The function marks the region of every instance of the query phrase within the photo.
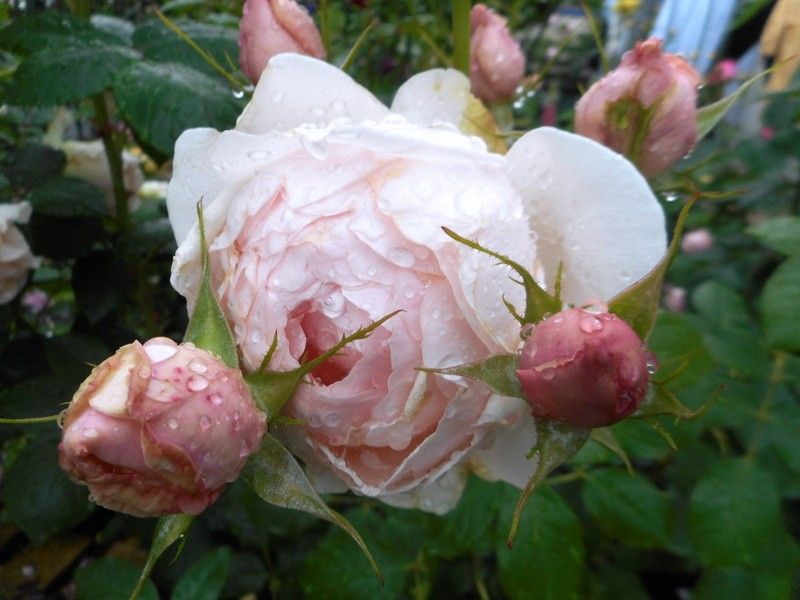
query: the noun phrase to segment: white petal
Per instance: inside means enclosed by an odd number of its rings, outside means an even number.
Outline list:
[[[469,460],[469,465],[476,474],[485,479],[492,481],[501,480],[520,488],[525,486],[533,473],[534,463],[526,458],[536,439],[536,429],[534,420],[530,413],[529,408],[526,404],[508,419],[517,419],[509,425],[504,425],[501,420],[496,427],[488,432],[482,443],[472,451]]]
[[[22,224],[27,223],[30,218],[32,212],[32,208],[29,202],[25,201],[16,203],[0,203],[0,231],[5,230],[5,225],[9,222],[14,222]]]
[[[594,298],[608,300],[650,271],[666,252],[665,215],[644,178],[624,157],[587,138],[550,128],[540,128],[530,132],[517,141],[507,155],[509,177],[521,195],[532,226],[538,235],[539,255],[545,267],[548,284],[552,285],[559,261],[564,262],[563,295],[565,301],[578,304]]]
[[[265,133],[271,131],[287,131],[304,124],[312,124],[323,127],[336,119],[348,119],[354,122],[369,120],[379,120],[389,114],[388,108],[341,70],[323,61],[295,54],[280,54],[270,60],[256,87],[252,98],[237,122],[237,129],[249,133]]]
[[[397,494],[381,496],[380,500],[390,505],[402,508],[416,508],[442,515],[453,509],[458,503],[466,483],[467,471],[462,465],[456,465],[435,480],[424,482],[410,491]]]
[[[433,69],[413,76],[398,89],[391,106],[392,111],[403,115],[411,122],[425,126],[438,122],[448,122],[458,127],[463,119],[469,98],[470,83],[465,75],[453,69]]]
[[[197,128],[184,131],[176,142],[173,166],[173,174],[167,190],[167,205],[170,221],[178,243],[183,242],[196,220],[196,203],[202,200],[205,206],[221,192],[225,185],[223,180],[209,162],[209,150],[220,134],[216,130],[208,128]]]

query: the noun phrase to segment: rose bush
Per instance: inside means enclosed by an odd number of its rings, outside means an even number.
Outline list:
[[[237,478],[249,454],[256,450],[265,430],[265,415],[257,410],[239,371],[227,367],[213,355],[190,344],[178,344],[167,338],[154,338],[143,344],[137,342],[124,346],[94,369],[73,397],[63,423],[63,437],[59,449],[59,463],[74,479],[87,485],[97,503],[107,508],[139,516],[155,516],[173,513],[198,514],[214,501],[226,485]]]
[[[284,427],[279,433],[305,462],[312,480],[321,491],[349,488],[397,504],[444,512],[457,501],[467,465],[486,477],[524,484],[532,470],[525,457],[533,431],[529,408],[522,400],[493,395],[483,384],[417,371],[417,366],[446,367],[518,350],[519,326],[503,304],[502,297],[521,304],[524,292],[494,260],[455,242],[440,230],[444,225],[534,270],[545,285],[552,286],[559,262],[564,262],[563,295],[567,302],[579,303],[591,297],[610,298],[649,271],[663,255],[666,247],[663,212],[639,172],[623,158],[591,140],[545,127],[524,135],[505,156],[488,152],[482,140],[459,132],[470,127],[463,114],[471,104],[468,79],[455,71],[435,70],[416,75],[401,87],[390,110],[335,67],[307,57],[283,54],[271,60],[234,130],[195,129],[184,132],[177,144],[167,204],[179,247],[173,266],[173,284],[193,306],[201,278],[195,203],[203,199],[213,285],[233,330],[245,370],[256,369],[276,333],[279,346],[270,367],[286,370],[328,348],[342,336],[399,308],[404,311],[315,371],[307,385],[301,385],[284,411],[304,424]]]

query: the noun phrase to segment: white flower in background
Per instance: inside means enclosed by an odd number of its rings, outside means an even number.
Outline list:
[[[330,347],[338,338],[395,310],[404,311],[318,369],[309,384],[300,386],[284,412],[305,422],[278,432],[304,461],[314,484],[322,491],[349,489],[394,504],[444,512],[458,501],[468,465],[485,477],[524,485],[533,468],[525,458],[534,432],[530,408],[523,400],[494,395],[481,383],[419,372],[417,366],[445,367],[518,350],[520,328],[502,303],[502,295],[519,306],[524,292],[494,260],[453,241],[440,230],[443,225],[527,266],[552,285],[559,262],[564,262],[563,295],[567,302],[580,303],[590,298],[610,298],[648,272],[666,252],[664,214],[643,178],[627,160],[591,140],[546,127],[524,135],[505,156],[488,152],[483,141],[458,130],[475,130],[464,114],[472,105],[467,78],[452,70],[434,70],[415,76],[399,89],[391,110],[333,66],[301,55],[279,55],[271,60],[234,130],[191,129],[178,139],[167,204],[179,246],[173,267],[173,284],[193,305],[201,277],[195,204],[203,199],[214,287],[233,329],[245,369],[256,369],[276,331],[279,346],[271,368],[288,369]]]
[[[27,201],[13,204],[0,204],[0,305],[10,302],[24,286],[27,280],[28,271],[36,266],[36,260],[33,256],[30,248],[19,229],[14,223],[24,224],[28,222],[31,214],[31,206]]]

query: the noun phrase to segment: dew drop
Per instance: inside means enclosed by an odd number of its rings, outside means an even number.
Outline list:
[[[201,374],[206,372],[209,369],[205,362],[201,359],[194,359],[188,363],[188,367],[192,372]]]
[[[216,393],[215,393],[208,395],[208,400],[213,404],[217,406],[221,405],[223,402],[223,398],[220,394]]]
[[[325,415],[324,420],[325,424],[329,427],[336,427],[340,423],[341,419],[340,415],[338,413],[332,412]]]
[[[178,421],[174,418],[170,418],[169,420],[168,418],[167,424],[170,429],[175,430],[177,429],[179,425]]]
[[[242,90],[233,90],[232,93],[233,97],[237,99],[240,99],[244,97],[244,91]]]
[[[371,265],[367,270],[367,274],[370,276],[372,276],[376,275],[377,271],[377,266],[375,265]]]
[[[414,262],[414,254],[405,248],[395,248],[389,251],[388,258],[394,263],[401,267],[407,268],[413,266]]]
[[[253,343],[257,343],[261,341],[262,337],[261,333],[259,331],[255,331],[251,333],[251,339]]]
[[[96,428],[92,427],[86,427],[88,428],[84,428],[82,433],[84,437],[90,439],[94,439],[98,437],[98,432]]]
[[[603,324],[602,320],[593,315],[587,314],[580,319],[579,327],[583,332],[588,333],[593,333],[599,331],[603,328]]]
[[[206,378],[199,375],[192,375],[187,381],[186,385],[189,390],[194,392],[201,391],[207,388],[209,384],[209,382]]]
[[[243,458],[249,455],[251,453],[247,444],[243,442],[239,453],[239,458]]]
[[[204,430],[208,430],[211,426],[211,421],[209,417],[205,415],[201,415],[198,420],[200,427]]]

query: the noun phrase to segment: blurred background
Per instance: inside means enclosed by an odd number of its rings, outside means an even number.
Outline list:
[[[638,40],[657,35],[668,52],[682,53],[704,77],[699,104],[717,102],[773,63],[784,66],[749,86],[719,126],[669,172],[651,181],[672,223],[687,197],[701,193],[668,276],[660,314],[649,344],[678,398],[692,409],[712,400],[710,408],[694,421],[624,421],[612,427],[617,452],[593,441],[550,476],[528,505],[513,552],[504,544],[518,490],[472,478],[457,510],[443,517],[395,508],[352,495],[325,498],[360,530],[385,573],[382,587],[348,535],[304,514],[268,507],[240,482],[231,485],[216,504],[196,520],[179,555],[172,549],[154,572],[142,598],[451,598],[789,600],[800,593],[800,176],[800,80],[783,60],[800,54],[800,3],[783,0],[614,0],[578,2],[518,0],[486,3],[505,17],[525,56],[525,76],[509,100],[490,104],[500,138],[510,144],[518,134],[543,124],[572,130],[575,101]],[[9,253],[0,255],[0,417],[48,416],[59,412],[92,367],[124,343],[160,335],[181,339],[187,322],[185,302],[168,284],[175,245],[164,202],[174,139],[189,126],[231,127],[253,88],[238,66],[238,32],[242,1],[172,0],[168,2],[11,0],[0,5],[0,208],[28,201],[33,213],[0,220]],[[85,488],[73,484],[57,465],[58,428],[49,424],[0,426],[0,599],[110,599],[127,597],[146,555],[154,523],[111,512],[91,504]],[[303,3],[315,20],[332,61],[388,104],[400,83],[424,69],[453,66],[450,2],[411,0],[322,0]],[[155,7],[206,54],[205,59],[153,12]]]

